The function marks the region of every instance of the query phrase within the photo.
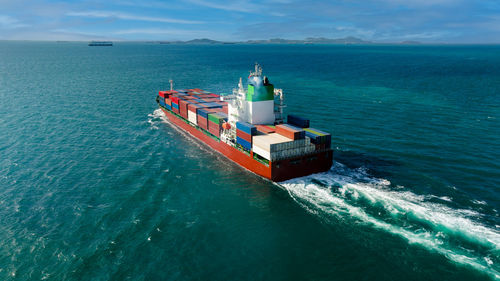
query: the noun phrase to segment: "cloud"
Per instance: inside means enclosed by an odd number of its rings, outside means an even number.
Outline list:
[[[69,16],[80,17],[103,18],[115,18],[125,20],[143,21],[152,22],[168,23],[189,24],[201,24],[205,23],[201,21],[196,21],[176,19],[167,17],[156,17],[142,16],[134,15],[116,11],[87,11],[83,12],[70,12],[65,15]]]
[[[202,6],[208,7],[210,8],[228,11],[242,12],[247,13],[253,13],[263,9],[264,8],[258,6],[255,4],[251,2],[243,1],[230,1],[230,3],[219,3],[202,0],[188,0],[188,2]]]
[[[168,29],[150,28],[146,28],[144,29],[131,29],[121,30],[113,32],[113,34],[121,35],[134,34],[139,34],[160,35],[198,35],[206,33],[208,31],[200,30],[196,30],[174,29]]]
[[[30,26],[29,25],[21,23],[20,21],[12,17],[4,15],[0,15],[0,28],[7,29],[14,29],[24,27]]]

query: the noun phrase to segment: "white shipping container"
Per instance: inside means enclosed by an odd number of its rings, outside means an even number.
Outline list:
[[[253,145],[252,148],[253,153],[257,154],[262,157],[268,160],[271,160],[271,153],[269,151],[265,151],[265,150],[257,146]]]
[[[188,118],[189,122],[194,123],[192,124],[197,125],[197,118],[196,113],[192,113],[194,112],[188,110]]]

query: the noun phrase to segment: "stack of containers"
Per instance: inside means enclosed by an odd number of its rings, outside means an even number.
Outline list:
[[[170,98],[165,98],[165,106],[168,110],[172,110],[172,106],[171,108],[172,102]]]
[[[254,136],[253,139],[253,144],[252,148],[253,152],[268,160],[272,161],[284,159],[299,156],[305,155],[311,153],[315,151],[315,146],[310,143],[310,139],[306,138],[297,140],[293,140],[289,138],[283,136],[276,133],[269,133],[271,134]]]
[[[179,114],[179,97],[177,96],[171,96],[171,98],[170,98],[172,102],[172,111],[178,114]]]
[[[307,137],[310,138],[310,142],[314,144],[315,145],[317,150],[329,148],[331,147],[331,134],[312,128],[304,128]]]
[[[188,120],[192,123],[196,125],[197,125],[197,109],[202,107],[198,104],[194,103],[190,103],[189,105],[188,103]]]
[[[275,132],[275,128],[273,125],[272,127],[269,125],[255,125],[258,131],[265,134],[273,133]]]
[[[159,103],[161,106],[166,107],[165,99],[163,98],[159,98]]]
[[[217,137],[220,137],[220,132],[224,121],[227,121],[227,116],[225,116],[218,112],[213,112],[215,113],[208,113],[208,131],[212,134]]]
[[[209,131],[208,130],[208,114],[216,111],[212,110],[214,109],[206,108],[197,108],[197,125],[205,130]]]
[[[289,124],[296,126],[300,128],[309,128],[310,122],[310,120],[299,116],[293,115],[288,115],[287,122]]]
[[[179,102],[179,112],[182,117],[186,119],[188,119],[187,107],[188,103],[186,100],[182,99],[180,99]]]
[[[279,124],[281,125],[276,125],[276,133],[277,133],[293,140],[304,139],[305,137],[305,131],[301,128],[288,124]]]
[[[236,122],[236,142],[246,149],[251,151],[252,147],[252,136],[254,136],[257,132],[257,128],[251,124],[250,124],[246,122],[238,122],[240,121]]]

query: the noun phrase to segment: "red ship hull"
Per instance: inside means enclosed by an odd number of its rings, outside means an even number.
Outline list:
[[[276,182],[284,181],[290,179],[309,175],[315,173],[328,171],[331,168],[333,159],[333,151],[330,149],[315,153],[283,160],[271,162],[267,165],[255,160],[252,151],[249,155],[223,142],[217,140],[208,135],[199,128],[190,124],[185,120],[179,117],[170,111],[160,107],[170,121],[174,124],[225,156],[234,162],[256,174]]]

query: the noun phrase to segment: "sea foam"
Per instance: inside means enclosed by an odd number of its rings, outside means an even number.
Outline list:
[[[482,215],[474,210],[464,209],[454,209],[442,204],[427,201],[437,196],[419,195],[405,189],[400,186],[392,188],[388,180],[371,177],[365,169],[350,169],[340,163],[336,162],[330,171],[287,181],[280,183],[288,192],[293,199],[308,211],[319,216],[329,215],[344,219],[351,218],[365,224],[401,237],[412,244],[417,244],[435,252],[442,254],[455,263],[467,265],[484,272],[495,278],[500,278],[500,274],[497,267],[492,260],[499,260],[500,232],[496,229],[483,225],[479,220]],[[387,216],[368,211],[374,206],[386,211]],[[459,239],[465,242],[461,245],[456,245],[450,241]],[[474,250],[476,246],[486,249],[480,253]],[[404,222],[400,224],[394,223],[395,219]],[[465,245],[475,245],[467,250]]]

